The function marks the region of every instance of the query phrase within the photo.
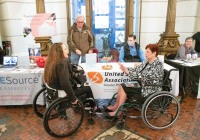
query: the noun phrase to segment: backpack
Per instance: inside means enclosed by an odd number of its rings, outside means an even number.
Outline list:
[[[77,64],[71,64],[70,70],[71,76],[71,81],[73,89],[77,89],[79,87],[83,87],[84,85],[87,80],[85,72],[81,66]]]

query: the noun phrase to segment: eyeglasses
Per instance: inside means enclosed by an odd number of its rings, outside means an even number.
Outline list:
[[[77,21],[77,23],[84,23],[84,21]]]

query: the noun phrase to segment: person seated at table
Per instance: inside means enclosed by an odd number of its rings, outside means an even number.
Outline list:
[[[122,63],[118,62],[119,65],[121,70],[125,73],[133,80],[136,78],[141,80],[141,89],[140,89],[139,93],[142,94],[142,97],[145,97],[154,92],[159,91],[163,88],[156,86],[142,86],[142,85],[149,84],[161,84],[163,80],[164,74],[164,68],[163,63],[159,61],[158,56],[157,58],[159,51],[159,46],[156,44],[150,44],[146,46],[145,56],[147,61],[144,63],[135,67],[125,67]],[[108,106],[104,107],[105,111],[107,112],[106,114],[106,118],[113,118],[118,108],[125,102],[127,98],[134,97],[133,95],[136,94],[138,94],[138,90],[136,90],[132,87],[126,87],[124,83],[119,86],[118,91],[117,98],[115,104],[112,106]]]
[[[66,46],[62,43],[53,43],[49,51],[45,66],[44,71],[44,81],[52,88],[59,90],[64,90],[68,97],[69,97],[72,104],[77,104],[77,102],[76,91],[74,90],[73,89],[71,81],[71,75],[70,70],[71,64],[68,58],[68,54],[69,52]],[[92,90],[91,92],[87,92],[87,98],[91,98],[94,99],[93,97]],[[79,93],[78,91],[77,94]]]
[[[132,34],[131,33],[128,37],[127,43],[122,47],[121,47],[119,55],[119,61],[122,62],[144,62],[144,60],[145,62],[144,53],[140,46],[136,41],[136,36]]]
[[[186,58],[187,54],[192,54],[190,55],[195,54],[196,54],[196,52],[192,46],[193,40],[193,38],[192,37],[188,37],[185,39],[185,43],[180,47],[179,48],[176,55],[175,59],[180,59],[185,60],[187,57]]]

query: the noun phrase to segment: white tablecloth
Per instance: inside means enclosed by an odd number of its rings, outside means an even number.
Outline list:
[[[43,70],[42,68],[36,68],[32,69],[26,68],[10,68],[12,69],[4,68],[0,68],[0,105],[19,105],[32,104],[35,94],[41,89]]]
[[[99,63],[92,65],[89,66],[84,63],[81,64],[86,73],[88,82],[89,82],[94,95],[94,98],[97,99],[109,99],[114,95],[112,94],[117,93],[118,88],[120,84],[129,80],[130,80],[128,76],[120,70],[118,64],[116,63],[107,63],[108,65],[112,65],[112,69],[110,70],[103,70],[102,67],[106,63]],[[179,92],[179,71],[177,70],[178,71],[173,71],[170,76],[171,79],[172,77],[172,90],[171,92],[177,96],[178,96]],[[171,65],[164,64],[164,68],[168,70],[171,69],[176,69],[170,66]],[[133,66],[134,68],[134,63],[124,63],[125,66]]]

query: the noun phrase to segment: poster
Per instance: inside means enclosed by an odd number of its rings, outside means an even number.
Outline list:
[[[41,51],[40,47],[30,47],[28,48],[29,58],[29,63],[31,64],[35,64],[35,60],[39,57],[41,56]]]
[[[119,42],[120,43],[124,42],[125,38],[125,31],[115,31],[115,42]]]
[[[94,1],[95,7],[95,14],[109,14],[109,0],[96,0]]]
[[[103,28],[109,28],[109,16],[95,16],[95,28],[97,29],[100,28],[98,29]]]
[[[52,36],[56,34],[56,17],[55,13],[41,13],[43,14],[32,15],[26,16],[28,15],[24,15],[23,20],[23,33],[24,37],[28,36],[31,33],[33,37],[46,36]]]

